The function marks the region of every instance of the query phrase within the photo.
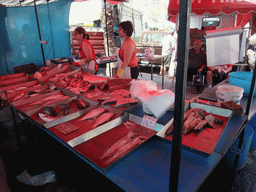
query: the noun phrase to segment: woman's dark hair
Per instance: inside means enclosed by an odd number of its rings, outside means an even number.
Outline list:
[[[88,40],[89,40],[89,36],[90,35],[86,34],[86,32],[84,28],[80,26],[81,27],[78,27],[74,30],[78,33],[81,34],[82,33],[83,34],[83,38],[87,39]]]
[[[131,21],[123,21],[125,22],[121,22],[119,25],[119,27],[121,27],[124,31],[124,32],[127,36],[131,37],[132,34],[134,29],[133,30],[133,25]]]

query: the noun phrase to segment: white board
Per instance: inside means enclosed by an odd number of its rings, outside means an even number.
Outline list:
[[[226,64],[230,64],[237,63],[239,59],[240,43],[240,35],[242,31],[243,30],[239,27],[231,27],[233,28],[220,29],[216,30],[206,31],[206,46],[207,62],[207,66],[213,66]]]

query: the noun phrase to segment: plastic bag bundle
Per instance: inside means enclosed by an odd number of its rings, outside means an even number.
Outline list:
[[[50,171],[43,173],[39,175],[31,176],[30,176],[29,172],[28,174],[26,169],[25,171],[21,173],[21,174],[16,177],[19,181],[25,184],[35,186],[39,186],[43,185],[47,183],[54,182],[56,181],[56,175],[54,171]]]
[[[152,114],[158,119],[162,117],[173,105],[175,100],[175,95],[172,91],[168,89],[164,89],[164,90],[157,91],[141,92],[138,96],[138,98],[142,101],[143,107],[143,111],[148,114]]]
[[[154,82],[150,80],[151,81],[137,80],[133,80],[131,81],[130,92],[132,97],[134,98],[138,98],[137,96],[142,93],[146,93],[150,91],[157,91],[157,86],[155,82],[154,84]]]

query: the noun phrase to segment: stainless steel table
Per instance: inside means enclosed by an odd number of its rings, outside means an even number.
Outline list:
[[[162,56],[160,55],[154,55],[154,57],[149,57],[151,58],[147,57],[142,56],[144,57],[138,57],[137,55],[137,60],[140,61],[144,60],[148,61],[150,66],[151,66],[151,80],[153,80],[153,65],[155,60],[162,58]],[[164,73],[162,73],[162,88],[164,88]],[[162,66],[164,69],[164,65],[162,62]]]

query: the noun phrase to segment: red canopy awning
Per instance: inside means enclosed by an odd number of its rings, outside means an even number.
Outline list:
[[[251,11],[252,11],[256,12],[256,0],[192,0],[191,11],[191,13],[194,13],[198,15],[201,15],[208,12],[209,13],[213,15],[215,15],[222,12],[226,14],[231,14],[237,12],[241,13],[242,14],[246,14]],[[173,16],[178,14],[179,12],[179,0],[169,0],[169,4],[168,11],[169,16]]]
[[[111,4],[115,4],[113,5],[118,4],[122,2],[126,2],[131,0],[107,0],[105,1]],[[72,0],[76,2],[83,1],[89,1],[87,0]]]

